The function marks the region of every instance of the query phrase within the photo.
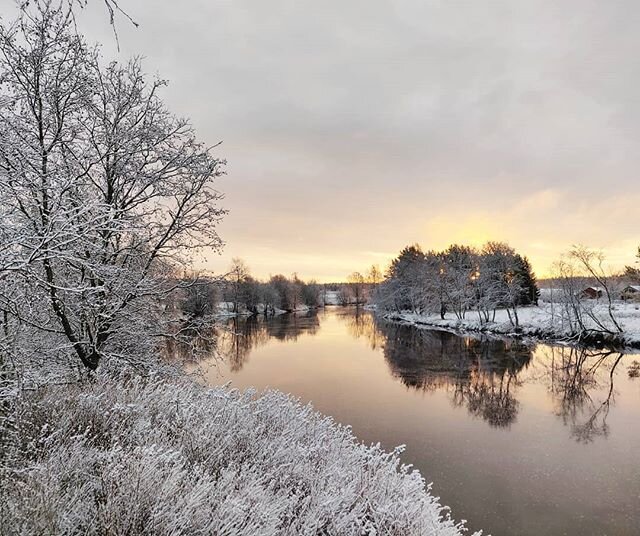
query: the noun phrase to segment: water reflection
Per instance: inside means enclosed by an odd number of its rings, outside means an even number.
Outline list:
[[[369,312],[359,307],[351,308],[352,314],[346,314],[341,317],[346,323],[348,332],[354,339],[365,339],[372,350],[376,350],[384,346],[386,339],[385,335],[378,326],[378,320]]]
[[[517,420],[520,404],[517,393],[524,382],[539,382],[545,384],[553,402],[554,412],[570,430],[571,436],[578,442],[586,443],[609,434],[607,420],[611,406],[615,403],[615,371],[624,356],[620,353],[547,345],[525,344],[517,340],[482,337],[462,336],[445,331],[418,329],[412,326],[387,322],[359,308],[339,312],[338,316],[346,325],[347,334],[356,339],[364,339],[371,350],[381,350],[391,375],[411,390],[446,392],[453,407],[466,408],[468,413],[495,428],[508,428]],[[303,335],[315,335],[321,327],[318,312],[311,311],[304,314],[289,314],[273,318],[255,317],[231,319],[215,329],[216,351],[233,373],[241,372],[253,350],[273,340],[294,342]],[[210,349],[210,336],[205,338],[204,349]],[[533,367],[534,354],[537,358]]]
[[[384,355],[392,374],[408,387],[423,390],[445,389],[450,395],[454,406],[465,407],[473,415],[481,418],[492,426],[507,427],[516,420],[518,405],[515,394],[518,384],[517,373],[528,365],[532,358],[532,349],[515,341],[481,338],[463,337],[444,331],[422,330],[409,326],[377,321],[374,327],[385,336]]]
[[[185,364],[192,363],[216,354],[216,350],[220,328],[209,323],[194,322],[190,322],[179,325],[173,334],[164,340],[163,357],[175,360]]]
[[[301,336],[305,334],[314,335],[321,325],[316,310],[301,314],[290,314],[269,318],[262,316],[256,316],[236,318],[231,319],[216,329],[217,339],[217,352],[228,364],[232,372],[239,372],[247,361],[252,350],[265,344],[273,338],[284,342],[294,342]]]
[[[466,518],[472,530],[484,529],[493,536],[555,534],[582,536],[586,534],[637,534],[640,518],[637,503],[640,496],[640,427],[640,365],[636,356],[542,344],[524,344],[515,340],[464,336],[384,322],[360,308],[333,308],[323,311],[265,319],[261,317],[231,320],[213,331],[218,350],[200,362],[203,380],[211,384],[231,383],[235,388],[275,388],[288,392],[352,428],[364,443],[380,442],[387,448],[406,444],[405,460],[419,469],[458,518]],[[206,354],[206,344],[197,343]]]
[[[547,346],[541,350],[547,358],[540,361],[545,373],[543,379],[547,381],[549,391],[554,401],[556,413],[571,430],[571,434],[578,442],[587,443],[600,436],[607,437],[609,433],[607,420],[611,406],[615,401],[615,373],[624,355],[618,352],[593,350],[579,348]]]

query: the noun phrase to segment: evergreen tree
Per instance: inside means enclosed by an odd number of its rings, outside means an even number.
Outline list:
[[[533,304],[538,305],[540,293],[537,283],[536,277],[532,269],[530,262],[527,257],[516,254],[516,274],[520,280],[521,284],[523,288],[519,302],[520,305],[529,305]]]
[[[625,275],[629,278],[635,281],[640,281],[640,269],[636,266],[625,266]],[[640,263],[640,247],[638,247],[635,264]]]

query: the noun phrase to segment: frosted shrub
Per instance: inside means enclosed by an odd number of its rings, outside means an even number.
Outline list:
[[[368,535],[459,535],[464,531],[429,492],[421,475],[400,463],[398,450],[387,454],[378,446],[359,445],[350,430],[279,392],[270,391],[261,395],[222,388],[206,389],[184,379],[115,381],[104,377],[90,385],[49,387],[15,400],[11,430],[2,453],[1,533],[6,534],[77,534]]]

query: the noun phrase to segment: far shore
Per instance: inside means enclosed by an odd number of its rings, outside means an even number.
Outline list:
[[[614,305],[624,331],[620,333],[589,330],[579,333],[571,333],[563,326],[560,317],[551,313],[551,304],[543,303],[538,306],[529,306],[519,309],[520,322],[517,329],[508,319],[505,309],[496,310],[495,322],[480,322],[474,311],[469,311],[464,319],[460,319],[449,313],[442,319],[439,315],[404,312],[378,312],[379,316],[390,321],[413,325],[417,327],[438,329],[461,333],[472,333],[531,339],[538,341],[621,351],[640,350],[640,307],[635,303],[629,304],[621,302]],[[369,308],[375,311],[375,306]]]

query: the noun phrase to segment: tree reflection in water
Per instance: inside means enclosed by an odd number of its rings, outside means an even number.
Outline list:
[[[593,441],[598,436],[606,437],[609,432],[607,419],[611,406],[615,401],[614,383],[616,370],[624,355],[622,353],[605,350],[595,350],[583,348],[546,346],[543,350],[546,359],[540,359],[546,368],[544,376],[553,399],[556,413],[561,417],[565,425],[570,426],[572,435],[578,441],[584,443]]]
[[[392,374],[410,388],[425,390],[443,389],[450,393],[453,405],[464,407],[473,415],[482,418],[492,426],[507,427],[516,420],[518,403],[514,392],[518,385],[517,373],[532,360],[532,348],[518,342],[495,339],[465,337],[442,331],[417,329],[413,327],[378,321],[376,327],[385,334],[386,341],[383,352]]]
[[[237,372],[243,368],[253,350],[265,344],[273,338],[281,341],[294,342],[303,334],[314,334],[318,331],[320,324],[317,311],[310,311],[306,313],[288,314],[272,317],[256,316],[232,318],[214,327],[216,339],[216,348],[215,353],[228,364],[230,371]]]
[[[211,322],[198,320],[189,322],[180,323],[170,337],[163,333],[164,341],[163,356],[170,360],[177,361],[182,364],[198,362],[200,360],[215,354],[216,347],[218,342],[218,329]]]
[[[454,407],[465,407],[470,414],[484,420],[492,427],[507,428],[516,421],[519,409],[518,388],[525,382],[544,383],[551,397],[555,412],[570,429],[572,437],[581,442],[589,442],[600,436],[606,437],[609,432],[607,421],[610,408],[615,402],[615,372],[624,355],[616,352],[539,344],[525,344],[515,339],[461,336],[450,332],[425,329],[385,321],[360,308],[347,308],[334,311],[353,338],[364,339],[372,351],[381,351],[392,375],[412,390],[429,391],[442,390],[448,393]],[[268,318],[262,316],[231,319],[203,334],[203,330],[197,330],[197,341],[173,343],[173,354],[180,356],[180,347],[191,349],[196,344],[201,355],[223,358],[232,372],[239,372],[247,362],[252,350],[272,340],[294,342],[304,334],[316,334],[320,328],[320,317],[316,311],[303,314],[290,314]],[[188,340],[188,329],[181,337]]]
[[[383,347],[386,341],[386,337],[382,331],[377,328],[377,321],[372,313],[363,309],[360,306],[348,308],[349,313],[342,316],[346,321],[348,333],[354,338],[358,339],[362,338],[366,339],[369,347],[373,350]]]
[[[548,384],[557,414],[570,429],[572,437],[581,442],[588,442],[599,436],[606,436],[609,431],[607,419],[611,405],[615,402],[615,372],[624,355],[618,352],[561,346],[525,344],[517,340],[461,336],[449,332],[423,329],[376,319],[372,314],[358,312],[345,317],[349,331],[354,337],[367,339],[372,349],[381,348],[392,375],[409,388],[424,391],[444,390],[450,393],[454,406],[466,407],[471,414],[481,418],[493,427],[509,427],[516,419],[518,410],[517,389],[523,382],[541,381]],[[535,356],[536,366],[531,366]]]
[[[270,337],[267,331],[263,317],[252,316],[247,318],[235,318],[231,319],[217,329],[218,335],[218,340],[217,351],[221,358],[227,362],[230,370],[234,372],[241,370],[247,360],[250,353],[254,348],[261,346],[267,343]]]

